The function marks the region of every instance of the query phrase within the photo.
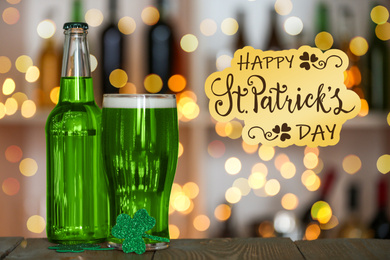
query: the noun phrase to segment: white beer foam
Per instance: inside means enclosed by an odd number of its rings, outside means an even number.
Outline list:
[[[103,107],[110,108],[172,108],[176,107],[176,99],[174,95],[165,95],[147,94],[143,95],[115,94],[110,95],[104,95],[103,102]]]

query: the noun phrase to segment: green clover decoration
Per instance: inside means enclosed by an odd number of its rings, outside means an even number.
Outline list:
[[[154,227],[156,223],[155,219],[149,215],[146,209],[140,209],[135,213],[133,218],[126,214],[121,214],[117,217],[116,224],[112,229],[111,232],[113,236],[120,239],[124,239],[122,246],[122,250],[126,253],[134,252],[138,254],[144,253],[146,249],[146,246],[143,238],[147,238],[158,241],[165,242],[169,242],[169,239],[151,235],[145,233]]]

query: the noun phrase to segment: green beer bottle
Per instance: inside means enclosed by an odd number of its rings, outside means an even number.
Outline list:
[[[107,182],[102,166],[101,141],[101,109],[95,104],[90,66],[90,60],[87,39],[88,24],[84,23],[65,23],[64,28],[65,39],[59,98],[58,103],[48,117],[45,130],[46,134],[47,166],[47,224],[46,229],[48,238],[50,242],[69,244],[101,242],[107,239],[109,232],[109,216]]]

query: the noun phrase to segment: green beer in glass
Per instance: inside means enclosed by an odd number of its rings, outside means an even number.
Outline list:
[[[124,94],[105,94],[103,100],[102,131],[102,147],[105,167],[108,178],[110,191],[111,227],[115,225],[116,216],[123,213],[133,216],[137,210],[146,209],[150,215],[156,219],[156,225],[146,233],[152,235],[169,239],[168,219],[170,194],[176,170],[178,157],[178,122],[175,95],[153,94],[128,95]],[[146,245],[146,250],[156,250],[168,247],[168,243],[145,239]],[[109,244],[120,247],[121,241],[112,237]]]

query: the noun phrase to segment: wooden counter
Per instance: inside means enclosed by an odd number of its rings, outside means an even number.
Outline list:
[[[135,253],[126,254],[121,251],[85,251],[81,253],[58,253],[54,250],[49,250],[48,247],[53,245],[44,238],[38,239],[24,239],[20,237],[10,237],[6,238],[0,238],[0,259],[38,259],[49,260],[54,259],[73,260],[84,260],[91,259],[95,260],[106,259],[137,259],[141,260],[148,259],[223,259],[229,260],[234,259],[305,259],[312,260],[324,259],[328,260],[341,259],[367,259],[371,260],[376,259],[390,259],[390,240],[364,239],[323,239],[311,241],[293,241],[288,238],[232,238],[204,239],[180,239],[172,240],[169,248],[164,250],[153,252],[147,252],[141,255],[133,254]]]

